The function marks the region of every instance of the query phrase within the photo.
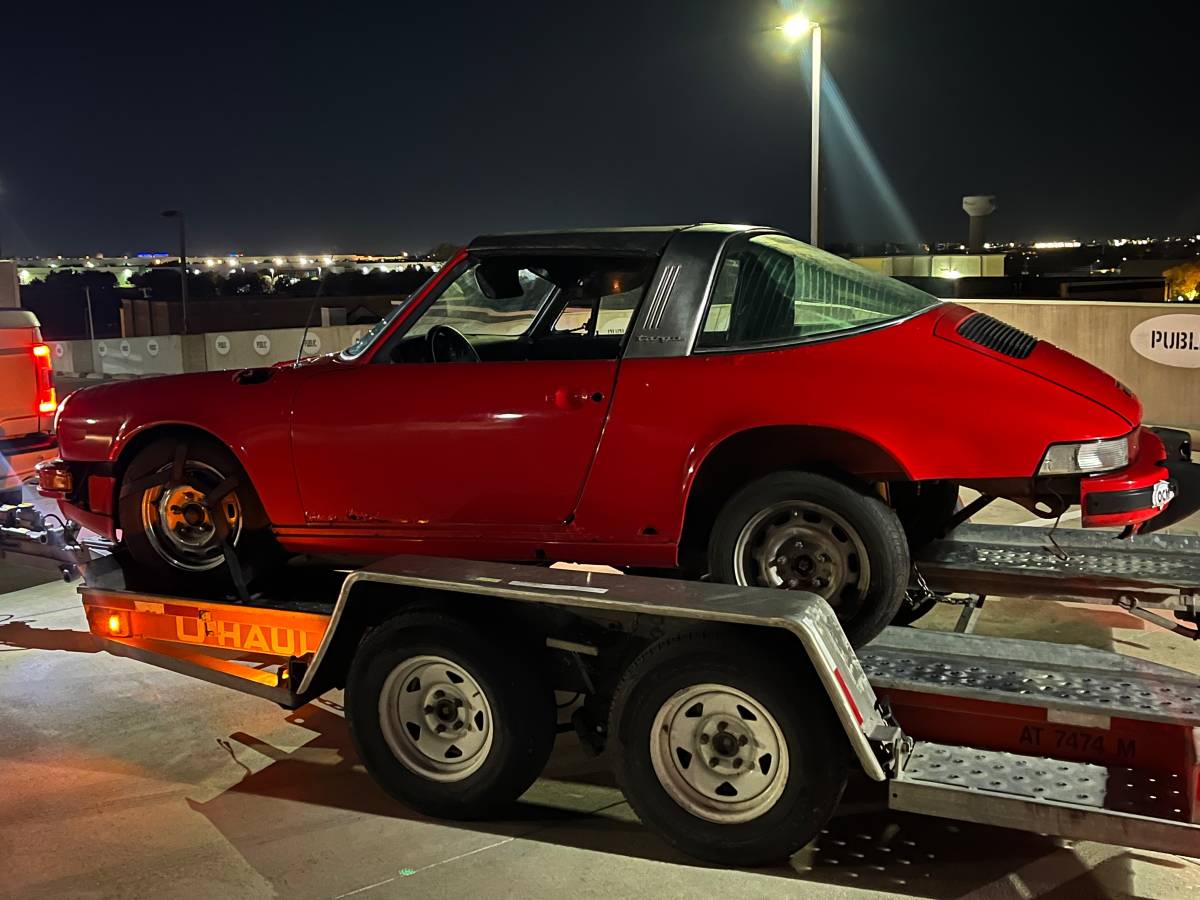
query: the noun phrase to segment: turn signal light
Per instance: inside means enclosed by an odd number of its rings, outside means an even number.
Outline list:
[[[62,460],[52,460],[39,463],[35,468],[37,474],[39,491],[51,495],[69,495],[73,486],[73,480],[71,471]]]
[[[119,633],[122,629],[122,625],[120,616],[114,613],[109,616],[107,622],[109,632],[113,634]]]

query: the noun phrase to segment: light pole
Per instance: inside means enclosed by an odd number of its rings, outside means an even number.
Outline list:
[[[178,219],[179,233],[180,288],[181,292],[182,330],[183,335],[188,335],[188,275],[187,270],[188,266],[186,250],[186,236],[185,217],[182,210],[166,210],[162,212],[162,217]]]
[[[785,38],[794,44],[811,31],[812,49],[811,152],[810,187],[810,244],[820,247],[819,218],[819,154],[821,73],[822,69],[821,51],[822,47],[821,39],[822,33],[820,24],[811,21],[804,14],[796,14],[787,19],[780,28]]]

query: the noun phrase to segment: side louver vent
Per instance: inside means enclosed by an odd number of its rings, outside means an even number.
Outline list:
[[[956,330],[963,338],[1001,354],[1018,359],[1025,359],[1031,354],[1037,343],[1036,338],[1016,328],[982,313],[977,313],[963,320]]]

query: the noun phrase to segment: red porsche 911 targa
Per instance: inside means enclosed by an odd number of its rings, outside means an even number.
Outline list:
[[[191,593],[229,588],[231,553],[248,580],[261,576],[289,555],[368,558],[408,552],[492,560],[589,562],[820,593],[836,609],[854,643],[866,641],[897,616],[909,578],[910,549],[951,525],[960,485],[1015,501],[1048,518],[1081,503],[1084,526],[1161,527],[1200,506],[1182,433],[1144,428],[1139,401],[1111,375],[999,321],[868,271],[769,228],[700,225],[480,237],[447,263],[411,300],[343,352],[271,368],[182,375],[89,387],[66,400],[57,423],[62,460],[42,466],[40,484],[70,518],[118,541],[128,569],[147,589]]]

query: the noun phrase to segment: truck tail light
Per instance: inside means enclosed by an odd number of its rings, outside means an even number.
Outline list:
[[[45,344],[38,344],[33,346],[33,352],[37,381],[37,411],[39,415],[49,415],[54,413],[57,407],[57,401],[56,392],[53,381],[53,372],[51,362],[51,352],[49,346]]]

